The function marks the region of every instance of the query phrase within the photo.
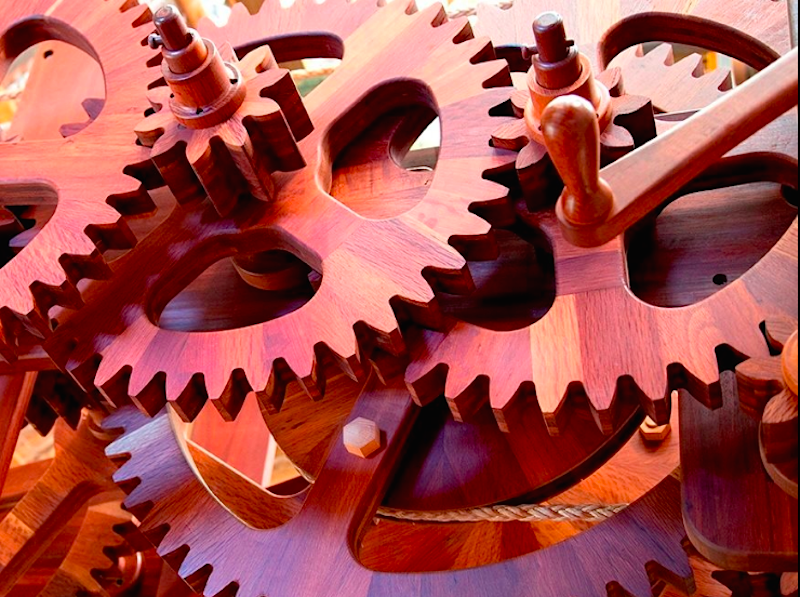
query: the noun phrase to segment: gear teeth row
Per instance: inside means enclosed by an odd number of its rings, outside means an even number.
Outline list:
[[[259,530],[248,528],[218,501],[196,475],[174,435],[168,415],[162,414],[152,421],[134,409],[127,408],[112,415],[104,425],[108,428],[124,428],[124,434],[107,449],[108,456],[118,461],[126,461],[115,476],[115,481],[130,494],[124,505],[141,520],[140,532],[157,547],[158,553],[197,591],[209,596],[262,597],[263,576],[259,574],[231,576],[229,563],[246,553],[252,553],[253,545],[266,545],[259,534],[270,533],[278,550],[283,528]],[[575,554],[587,546],[611,549],[610,541],[618,543],[611,553],[612,563],[602,561],[603,566],[584,570],[585,575],[597,582],[608,583],[603,586],[588,586],[584,578],[581,591],[573,578],[557,585],[581,597],[595,597],[599,591],[611,597],[645,597],[653,594],[656,587],[672,586],[688,595],[695,589],[680,517],[680,494],[678,480],[669,477],[662,485],[618,517],[588,532],[596,538],[583,537],[550,549],[542,561],[536,561],[537,555],[531,554],[532,566],[574,561]],[[654,526],[653,516],[660,517],[655,527],[661,534],[651,538],[649,547],[636,540],[638,528]],[[470,575],[486,574],[485,570],[460,572],[466,586],[476,586],[480,579]],[[379,590],[389,577],[379,575],[372,579],[372,587]],[[620,572],[616,581],[609,577],[609,567]],[[202,528],[187,523],[200,518],[205,522]],[[614,540],[599,538],[604,532]],[[507,578],[507,570],[497,572]],[[548,587],[538,587],[540,593]]]
[[[15,204],[14,187],[21,180],[51,180],[52,188],[38,184],[24,192],[40,195],[42,200],[51,198],[56,207],[50,221],[14,239],[23,251],[0,269],[0,357],[10,362],[15,360],[22,346],[32,341],[37,342],[51,333],[50,310],[57,306],[75,310],[83,306],[77,283],[84,279],[103,279],[111,273],[101,255],[108,248],[129,248],[133,237],[118,213],[91,189],[95,186],[119,191],[110,201],[148,203],[145,191],[121,173],[124,165],[143,153],[131,142],[129,125],[136,121],[135,94],[146,87],[150,75],[139,67],[146,52],[141,44],[144,34],[140,28],[152,19],[149,8],[128,2],[103,2],[92,12],[77,3],[54,3],[36,0],[6,10],[0,20],[0,31],[32,14],[46,14],[57,22],[66,22],[86,40],[103,68],[107,89],[112,90],[99,113],[97,101],[84,104],[96,120],[83,126],[67,141],[24,141],[4,146],[0,152],[1,171],[13,174],[10,201]],[[110,163],[93,163],[86,156],[115,154]],[[134,63],[138,76],[130,76],[130,68]],[[139,103],[146,106],[143,94]],[[111,37],[107,31],[118,31]]]
[[[706,73],[702,55],[693,54],[676,62],[672,44],[662,44],[646,55],[641,47],[629,49],[612,61],[612,67],[621,67],[625,74],[625,88],[627,92],[652,98],[656,98],[654,106],[658,112],[667,113],[701,109],[721,98],[733,85],[733,77],[730,70],[722,68]]]
[[[447,332],[410,330],[407,340],[414,350],[405,378],[417,404],[426,405],[444,393],[456,419],[467,420],[485,404],[491,404],[501,429],[508,431],[507,419],[518,401],[534,399],[540,404],[551,432],[557,434],[568,425],[568,414],[587,400],[598,425],[605,434],[614,431],[620,404],[633,400],[641,403],[647,414],[657,422],[668,422],[673,391],[685,391],[710,408],[721,405],[720,373],[720,355],[759,355],[767,349],[757,325],[733,331],[725,324],[715,329],[710,322],[705,322],[701,340],[694,339],[689,366],[680,365],[685,347],[674,342],[651,359],[642,359],[648,345],[641,331],[631,331],[618,341],[609,340],[621,330],[596,331],[608,346],[625,346],[625,354],[587,346],[587,354],[604,356],[569,365],[570,342],[580,341],[580,333],[564,336],[561,346],[553,348],[552,339],[557,333],[550,328],[560,320],[557,306],[540,321],[527,328],[510,332],[496,332],[461,322],[451,324]],[[714,298],[715,310],[734,321],[758,321],[760,310],[738,281],[738,291],[730,288],[725,295]],[[658,329],[691,329],[691,312],[677,310],[664,312]],[[466,345],[480,366],[470,368],[462,359]],[[635,312],[644,307],[634,301],[629,303],[634,308],[627,321],[645,321]],[[620,304],[620,296],[605,299]],[[600,322],[604,317],[595,313],[595,321]],[[638,339],[641,350],[632,349]],[[507,354],[517,355],[513,361],[506,358]]]
[[[356,329],[362,329],[369,343],[395,356],[407,351],[397,320],[409,317],[425,325],[442,326],[434,291],[461,294],[474,288],[465,259],[454,246],[473,256],[488,256],[497,253],[490,223],[506,223],[514,218],[506,188],[479,175],[509,170],[514,155],[490,148],[486,141],[497,120],[488,111],[507,98],[507,90],[483,88],[511,82],[506,63],[496,60],[487,40],[474,40],[466,18],[450,23],[440,5],[413,15],[410,2],[403,1],[379,10],[367,27],[375,28],[391,21],[401,34],[442,40],[417,64],[399,65],[395,79],[411,78],[429,82],[443,121],[443,144],[435,175],[426,197],[415,208],[391,220],[362,222],[333,252],[325,246],[324,276],[315,296],[303,308],[263,325],[228,332],[195,334],[160,330],[138,303],[144,300],[144,289],[114,290],[116,279],[128,277],[121,271],[88,303],[119,314],[81,324],[83,313],[61,327],[46,348],[51,357],[84,384],[94,382],[112,402],[120,406],[131,401],[153,416],[170,402],[184,420],[193,420],[210,398],[225,419],[235,419],[248,392],[255,390],[265,411],[280,411],[288,384],[297,380],[314,401],[324,396],[326,381],[319,355],[335,362],[351,378],[361,373]],[[341,88],[348,97],[354,93],[344,72],[355,69],[361,58],[355,49],[333,75],[314,94]],[[140,243],[130,258],[138,263],[159,263],[157,242],[173,242],[167,240]],[[193,243],[201,244],[201,239],[175,231],[171,238],[189,254]],[[174,272],[158,272],[148,279],[148,284],[165,285]],[[207,362],[203,356],[215,351],[234,356],[227,362]],[[372,74],[355,89],[375,87],[385,75]],[[343,282],[360,273],[361,287],[355,289]],[[189,213],[170,226],[176,230],[191,220]],[[346,43],[360,44],[367,38],[361,31]],[[84,327],[96,330],[90,342],[84,335]],[[233,228],[223,222],[219,233],[228,234]],[[316,148],[316,136],[303,142]],[[466,119],[477,112],[486,117]],[[148,276],[138,269],[134,276]]]

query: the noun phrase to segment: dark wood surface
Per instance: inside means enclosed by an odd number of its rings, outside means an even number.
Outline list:
[[[368,571],[352,559],[351,549],[358,553],[358,544],[387,484],[418,411],[405,390],[397,385],[367,390],[361,396],[351,416],[362,416],[376,422],[387,437],[386,449],[371,459],[358,459],[346,451],[339,438],[332,450],[325,468],[309,493],[299,514],[287,524],[274,530],[250,531],[206,495],[190,467],[172,467],[169,474],[144,454],[157,447],[146,443],[156,439],[141,422],[141,415],[128,410],[113,416],[108,426],[130,425],[133,430],[109,448],[112,455],[139,454],[121,468],[115,479],[124,485],[132,479],[141,480],[135,502],[153,499],[152,506],[141,511],[143,530],[160,544],[159,550],[209,595],[215,595],[236,580],[241,595],[337,594],[343,590],[353,595],[444,595],[455,586],[467,594],[570,595],[596,596],[609,583],[618,583],[634,595],[649,595],[653,591],[645,569],[652,560],[672,572],[671,579],[688,578],[691,573],[682,544],[683,533],[676,501],[677,482],[669,479],[662,488],[665,496],[650,495],[626,513],[576,539],[544,551],[494,567],[432,576],[379,574]],[[256,548],[261,558],[281,557],[281,567],[260,572],[241,567],[243,553],[251,559]],[[210,536],[188,522],[202,514],[206,521],[214,520],[218,532]],[[173,523],[166,535],[153,532],[168,518]],[[310,550],[317,554],[313,562],[300,555]],[[180,547],[187,544],[191,546],[187,555]],[[331,511],[339,512],[341,516],[329,517]]]
[[[798,550],[797,502],[772,482],[764,470],[758,448],[759,438],[759,423],[741,411],[735,392],[735,379],[730,372],[726,378],[724,401],[721,409],[711,410],[691,398],[685,398],[680,401],[683,486],[683,511],[688,533],[700,553],[720,567],[731,570],[786,572],[796,570]]]

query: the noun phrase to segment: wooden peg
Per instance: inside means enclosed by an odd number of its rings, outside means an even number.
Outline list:
[[[581,76],[583,69],[579,52],[573,40],[568,40],[563,19],[557,12],[548,12],[539,16],[534,23],[533,30],[536,42],[535,54],[532,59],[534,73],[539,84],[548,89],[562,89],[573,85]]]
[[[543,132],[548,151],[566,187],[559,204],[559,210],[570,224],[577,226],[594,225],[604,221],[611,212],[614,205],[614,196],[612,190],[600,176],[601,157],[600,152],[600,128],[594,106],[586,100],[577,96],[566,96],[551,102],[543,116]]]
[[[647,417],[640,427],[640,434],[645,441],[651,443],[660,443],[666,440],[671,434],[672,430],[670,424],[663,425],[659,425],[649,417]]]
[[[344,427],[344,445],[348,452],[362,458],[369,458],[382,449],[382,433],[376,423],[365,418],[358,418]]]

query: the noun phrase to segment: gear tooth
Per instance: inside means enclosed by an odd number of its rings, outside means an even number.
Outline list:
[[[184,374],[178,376],[174,374],[167,377],[167,398],[171,406],[184,422],[188,423],[195,420],[205,405],[208,396],[202,374],[196,374],[191,376]],[[170,386],[172,386],[173,395],[170,395]]]
[[[583,385],[585,390],[594,419],[601,431],[606,435],[610,434],[614,431],[618,388],[619,380],[608,377],[601,377],[591,382],[583,381]]]
[[[178,575],[187,581],[189,585],[201,593],[205,592],[204,590],[207,586],[207,580],[213,569],[202,557],[193,557],[194,555],[190,549],[188,554],[183,561],[178,571]]]
[[[230,579],[223,574],[217,569],[217,568],[213,568],[204,589],[204,594],[211,597],[215,597],[218,595],[224,595],[228,597],[233,594],[229,588],[232,583]],[[236,597],[245,597],[245,595],[240,587],[236,593]]]
[[[730,91],[733,87],[733,74],[730,70],[720,68],[712,71],[702,76],[705,82],[721,91]]]
[[[448,404],[455,419],[460,422],[466,422],[470,420],[485,406],[489,403],[489,377],[482,375],[465,384],[467,378],[459,377],[451,370],[446,382],[447,389],[446,394]]]
[[[218,376],[214,384],[215,392],[211,393],[211,386],[209,385],[208,394],[212,397],[212,402],[224,420],[229,422],[235,420],[239,414],[247,396],[253,389],[244,371],[240,369],[232,371],[226,382],[219,383],[225,378]]]
[[[639,400],[647,415],[655,422],[660,425],[669,423],[670,419],[672,399],[672,395],[668,388],[669,384],[666,374],[662,375],[664,376],[652,378],[650,382],[644,381],[641,379],[634,380],[636,385],[639,390]]]
[[[138,460],[131,459],[121,465],[113,475],[113,479],[116,484],[123,487],[137,481],[141,481],[139,466]],[[133,453],[136,447],[125,443],[114,448],[114,455],[125,456]]]
[[[415,403],[421,406],[426,406],[441,396],[445,393],[446,382],[448,374],[448,367],[444,364],[431,365],[430,363],[426,363],[422,366],[419,362],[413,361],[406,373],[407,385]]]
[[[138,372],[146,370],[143,366],[139,365],[133,370],[130,393],[132,401],[144,412],[152,417],[156,415],[164,408],[167,403],[165,384],[165,379],[166,375],[162,372],[158,372],[147,381],[146,373],[141,374],[138,380],[134,384],[133,377]],[[140,389],[137,388],[142,384]]]
[[[163,538],[157,543],[157,552],[172,568],[177,569],[182,565],[184,559],[189,552],[189,547],[183,542],[181,534],[170,527]]]
[[[674,50],[671,44],[664,43],[656,47],[649,55],[652,60],[658,62],[667,66],[671,66],[675,63]]]
[[[495,148],[513,151],[521,151],[530,141],[527,126],[524,120],[520,119],[507,119],[504,123],[497,128],[492,135],[492,141]]]
[[[696,77],[700,77],[704,75],[705,72],[703,60],[702,56],[698,54],[691,54],[673,65],[677,69],[676,73],[679,72]]]

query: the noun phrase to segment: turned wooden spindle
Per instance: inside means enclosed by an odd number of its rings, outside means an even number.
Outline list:
[[[582,97],[592,105],[601,130],[605,130],[611,122],[612,113],[610,91],[594,78],[590,59],[578,51],[574,42],[568,38],[563,18],[556,12],[546,12],[538,17],[532,26],[537,46],[533,49],[532,66],[528,73],[527,82],[531,99],[525,110],[525,120],[530,134],[537,142],[544,143],[542,124],[543,115],[550,103],[561,97],[572,95]]]
[[[201,38],[197,32],[189,27],[175,7],[168,5],[155,12],[154,23],[158,33],[151,36],[148,41],[154,49],[160,47],[164,58],[162,68],[163,75],[172,92],[170,107],[177,120],[186,127],[194,129],[208,128],[220,124],[232,116],[244,102],[246,94],[241,75],[235,65],[223,61],[215,46],[211,41]]]
[[[603,221],[611,212],[614,204],[614,196],[610,187],[600,176],[601,157],[600,152],[600,127],[594,107],[586,100],[575,95],[559,98],[550,104],[543,115],[542,126],[546,145],[551,158],[565,184],[565,189],[558,207],[564,218],[575,226],[593,225]]]

